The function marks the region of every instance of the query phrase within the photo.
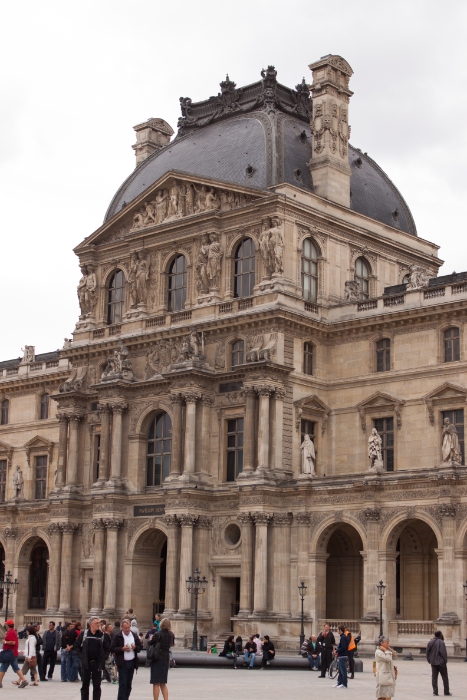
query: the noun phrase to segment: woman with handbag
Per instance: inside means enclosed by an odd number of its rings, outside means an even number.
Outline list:
[[[377,684],[376,691],[376,696],[378,700],[388,700],[394,697],[397,677],[397,668],[394,664],[394,661],[397,657],[397,653],[389,647],[389,638],[382,635],[379,639],[379,645],[375,653],[376,677]]]
[[[34,679],[33,685],[38,687],[38,676],[37,663],[36,648],[37,640],[34,626],[28,626],[27,631],[27,639],[24,650],[24,661],[22,669],[22,673],[27,675],[28,671],[30,671]]]
[[[159,696],[159,692],[161,692],[164,700],[168,700],[168,691],[167,684],[170,656],[170,647],[174,645],[175,640],[173,632],[171,630],[171,624],[169,618],[164,618],[160,624],[160,631],[153,635],[148,648],[147,657],[150,664],[150,682],[153,686],[153,696],[154,700],[158,700]]]

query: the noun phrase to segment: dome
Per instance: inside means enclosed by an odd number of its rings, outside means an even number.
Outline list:
[[[193,104],[189,98],[180,98],[182,109],[178,135],[172,142],[154,152],[142,162],[120,187],[107,210],[105,221],[110,219],[169,171],[175,171],[253,188],[264,189],[285,182],[313,192],[312,176],[307,165],[312,156],[312,139],[310,128],[311,101],[308,87],[304,81],[293,90],[275,82],[273,99],[264,86],[268,78],[238,90],[228,77],[221,85],[222,93],[203,102]],[[349,145],[349,163],[352,172],[350,182],[352,210],[410,234],[417,235],[414,221],[407,205],[400,193],[381,168],[366,154]]]

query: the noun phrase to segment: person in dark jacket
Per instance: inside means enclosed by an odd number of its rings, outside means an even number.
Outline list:
[[[129,620],[122,621],[122,629],[112,639],[110,650],[115,656],[116,664],[118,668],[119,682],[119,688],[117,700],[128,700],[131,693],[133,676],[138,667],[138,659],[137,654],[142,650],[142,645],[139,636],[132,631]]]
[[[79,682],[78,675],[80,672],[80,654],[75,650],[74,645],[81,633],[81,622],[75,622],[71,627],[69,634],[69,644],[71,645],[70,652],[70,664],[67,678],[68,682]]]
[[[57,653],[60,643],[60,634],[55,627],[55,622],[51,621],[49,623],[49,629],[43,634],[43,649],[44,653],[41,671],[43,676],[39,677],[41,681],[45,681],[52,679],[57,657]],[[47,673],[47,667],[49,665],[48,675]]]
[[[88,620],[88,628],[80,633],[74,644],[74,651],[80,654],[82,683],[81,692],[81,700],[89,700],[89,689],[91,678],[93,685],[93,700],[100,700],[101,694],[101,689],[102,671],[104,667],[106,656],[108,652],[108,647],[105,642],[103,633],[100,629],[99,618],[94,616]]]
[[[245,644],[244,651],[244,666],[248,666],[248,668],[248,669],[252,669],[254,667],[254,663],[257,650],[257,646],[252,635]],[[248,664],[249,660],[250,661],[249,665]]]
[[[438,675],[440,674],[443,682],[444,690],[444,695],[452,695],[449,690],[449,682],[447,668],[447,651],[442,632],[437,630],[433,639],[429,640],[426,650],[427,661],[430,663],[432,671],[432,682],[433,694],[437,696],[438,694]]]
[[[344,625],[339,625],[338,630],[340,636],[338,645],[336,649],[336,654],[338,658],[338,673],[337,682],[334,686],[340,688],[344,687],[347,688],[347,667],[348,653],[349,639],[346,634]]]
[[[223,650],[220,652],[219,656],[223,656],[233,660],[234,664],[234,669],[237,669],[237,659],[238,657],[236,651],[236,646],[234,640],[234,635],[230,635],[225,642]]]
[[[261,670],[265,669],[275,657],[275,648],[273,643],[268,635],[264,635],[263,640],[262,650],[263,656],[262,654]]]
[[[311,671],[315,670],[318,671],[320,662],[321,647],[321,643],[317,639],[317,635],[312,635],[309,640],[307,644],[307,657],[309,661]]]
[[[325,624],[323,632],[319,633],[317,641],[321,644],[321,671],[320,678],[324,678],[327,670],[332,662],[333,650],[336,643],[334,635],[328,624]]]
[[[164,700],[168,700],[168,690],[167,685],[170,655],[170,647],[174,645],[175,641],[174,635],[171,629],[171,624],[169,618],[164,618],[160,624],[160,631],[155,634],[150,642],[150,646],[160,644],[160,649],[159,658],[151,662],[150,667],[150,682],[153,686],[153,696],[155,700],[159,699],[159,692],[161,692]]]

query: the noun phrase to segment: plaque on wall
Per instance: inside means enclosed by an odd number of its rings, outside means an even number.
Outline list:
[[[155,505],[134,506],[134,517],[161,516],[165,514],[165,504],[159,504]]]

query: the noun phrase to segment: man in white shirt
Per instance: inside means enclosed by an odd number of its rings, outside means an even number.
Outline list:
[[[128,700],[132,689],[132,681],[135,669],[139,668],[137,655],[141,648],[141,642],[138,636],[131,631],[129,619],[122,622],[122,630],[115,635],[112,639],[111,646],[111,651],[115,656],[116,663],[118,668],[119,688],[117,700]]]
[[[254,642],[256,643],[257,647],[256,657],[257,656],[261,656],[262,654],[262,645],[263,643],[261,639],[259,634],[256,634],[254,637]]]

